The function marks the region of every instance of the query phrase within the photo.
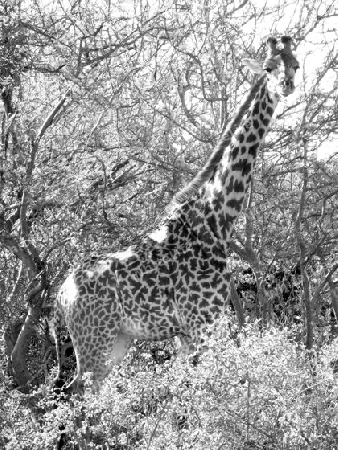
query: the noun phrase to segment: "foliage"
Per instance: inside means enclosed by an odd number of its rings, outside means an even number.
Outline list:
[[[297,344],[291,339],[289,330],[271,328],[262,333],[257,324],[249,327],[234,340],[229,336],[229,323],[223,321],[212,333],[207,350],[200,358],[200,362],[195,368],[187,360],[177,357],[161,365],[148,364],[145,355],[131,353],[128,359],[105,382],[99,395],[86,394],[83,403],[74,400],[71,406],[60,403],[57,409],[43,415],[35,413],[35,420],[25,405],[25,400],[17,394],[2,402],[2,436],[5,450],[17,448],[38,450],[51,448],[56,439],[61,423],[65,425],[74,443],[79,442],[85,448],[145,449],[203,449],[207,448],[240,449],[244,448],[267,449],[332,449],[337,441],[337,376],[333,369],[332,361],[338,357],[337,341],[322,346],[311,353],[307,352],[302,344]],[[47,406],[45,393],[40,392],[41,405]]]
[[[322,149],[332,149],[337,137],[337,39],[335,2],[328,0],[303,0],[291,6],[286,0],[260,6],[256,2],[224,0],[182,1],[80,1],[4,0],[0,7],[0,87],[2,106],[0,113],[0,265],[0,353],[5,363],[1,369],[0,414],[0,448],[53,448],[61,423],[67,422],[75,441],[81,436],[89,449],[109,444],[111,448],[262,448],[265,441],[267,448],[332,448],[336,441],[336,404],[335,375],[329,363],[336,353],[334,336],[319,311],[331,304],[330,291],[337,267],[337,203],[338,197],[337,150],[326,160],[319,159]],[[84,422],[91,422],[87,429],[77,427],[82,404],[71,409],[66,403],[53,410],[43,383],[48,383],[55,354],[44,319],[65,269],[88,253],[114,251],[137,241],[161,221],[164,209],[176,191],[193,176],[202,165],[252,82],[241,62],[244,57],[260,58],[264,52],[264,41],[269,34],[291,34],[302,65],[294,99],[279,107],[268,139],[259,159],[246,210],[238,222],[231,261],[236,280],[244,281],[243,265],[252,267],[255,286],[254,304],[264,306],[264,291],[273,273],[291,274],[297,266],[300,270],[295,298],[302,312],[301,325],[294,331],[291,320],[284,322],[292,331],[271,329],[261,335],[255,326],[248,328],[239,345],[216,330],[214,341],[196,369],[179,359],[155,366],[148,353],[132,354],[106,385],[98,398],[86,397]],[[32,407],[29,399],[10,388],[19,383],[11,367],[15,353],[23,365],[36,390]],[[300,343],[304,340],[304,326],[314,326],[311,359]],[[281,282],[276,278],[270,284],[277,283],[275,299],[281,300]],[[268,313],[261,308],[259,316],[268,322]]]

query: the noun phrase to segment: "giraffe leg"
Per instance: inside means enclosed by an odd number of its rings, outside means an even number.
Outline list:
[[[121,363],[123,359],[130,347],[134,339],[121,333],[118,334],[118,335],[111,354],[111,366],[117,365]]]
[[[179,336],[179,338],[181,345],[179,352],[181,355],[186,356],[196,354],[196,352],[200,352],[205,350],[205,339],[204,332],[206,327],[206,323],[194,322],[191,323],[187,322],[187,324],[183,331]]]
[[[179,350],[179,354],[183,356],[188,356],[196,352],[197,346],[193,339],[190,336],[186,335],[180,335],[179,337],[180,343],[181,345]]]
[[[133,339],[120,333],[111,333],[108,338],[105,332],[100,336],[96,332],[94,341],[95,351],[91,350],[94,345],[90,345],[87,338],[85,345],[74,344],[78,368],[77,375],[67,388],[67,392],[72,393],[83,393],[84,389],[83,374],[87,372],[91,374],[92,389],[94,392],[98,390],[102,382],[112,370],[113,366],[121,363],[132,343]]]
[[[117,338],[118,332],[117,326],[109,330],[105,327],[97,326],[88,333],[72,335],[72,339],[77,363],[77,374],[73,380],[66,389],[66,393],[78,393],[82,394],[84,391],[84,387],[83,374],[88,373],[92,375],[92,381],[102,379],[107,374],[110,357],[110,354]]]
[[[194,367],[199,363],[200,350],[199,347],[199,341],[196,342],[192,337],[186,335],[182,335],[181,334],[180,339],[181,346],[179,350],[179,355],[181,355],[185,357],[188,357]]]
[[[196,327],[196,323],[194,330],[192,326],[189,333],[181,334],[179,337],[181,345],[179,350],[179,354],[183,356],[188,357],[191,362],[194,367],[199,363],[201,355],[207,350],[207,346],[205,344],[205,337],[203,332],[204,328],[204,323]]]
[[[114,344],[110,355],[109,362],[106,366],[106,371],[103,373],[99,366],[93,376],[93,391],[97,391],[101,385],[101,383],[106,376],[110,373],[113,367],[120,364],[125,356],[131,345],[134,339],[121,333],[119,333]]]

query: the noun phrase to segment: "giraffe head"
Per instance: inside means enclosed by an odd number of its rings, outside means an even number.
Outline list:
[[[291,47],[292,41],[291,37],[284,36],[280,39],[283,46],[282,50],[277,48],[277,40],[273,37],[268,37],[267,42],[268,50],[266,59],[262,62],[252,59],[244,59],[243,63],[249,67],[254,73],[261,73],[266,72],[267,78],[267,85],[269,92],[285,97],[293,93],[295,87],[294,80],[296,71],[299,67],[299,64],[295,56],[293,55]]]

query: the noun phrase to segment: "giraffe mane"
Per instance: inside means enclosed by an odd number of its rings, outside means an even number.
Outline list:
[[[224,153],[225,148],[229,146],[233,135],[240,123],[254,98],[265,79],[265,74],[260,77],[252,87],[232,121],[228,125],[222,135],[217,145],[205,165],[195,176],[188,185],[181,189],[175,196],[169,205],[167,211],[169,213],[193,197],[199,190],[212,176],[216,167],[219,163]]]

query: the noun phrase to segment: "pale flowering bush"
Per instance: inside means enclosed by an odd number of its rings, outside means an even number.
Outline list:
[[[81,448],[92,449],[187,450],[224,449],[228,450],[253,449],[271,450],[294,449],[333,450],[338,442],[338,398],[337,376],[334,372],[332,361],[338,358],[338,344],[334,341],[309,354],[301,344],[294,341],[289,329],[280,330],[273,328],[261,332],[259,324],[249,326],[234,338],[230,338],[229,325],[225,319],[210,332],[206,350],[199,358],[199,364],[193,365],[191,359],[175,356],[161,364],[154,364],[149,352],[133,350],[126,361],[105,381],[99,394],[95,395],[87,392],[83,401],[72,400],[71,404],[62,402],[55,410],[46,402],[46,392],[39,391],[41,403],[45,405],[45,410],[34,422],[22,399],[10,392],[5,406],[8,415],[6,429],[9,433],[2,448],[43,449],[54,448],[61,423],[67,432],[67,439],[64,448],[73,449],[79,443]],[[16,420],[16,428],[8,426]]]

